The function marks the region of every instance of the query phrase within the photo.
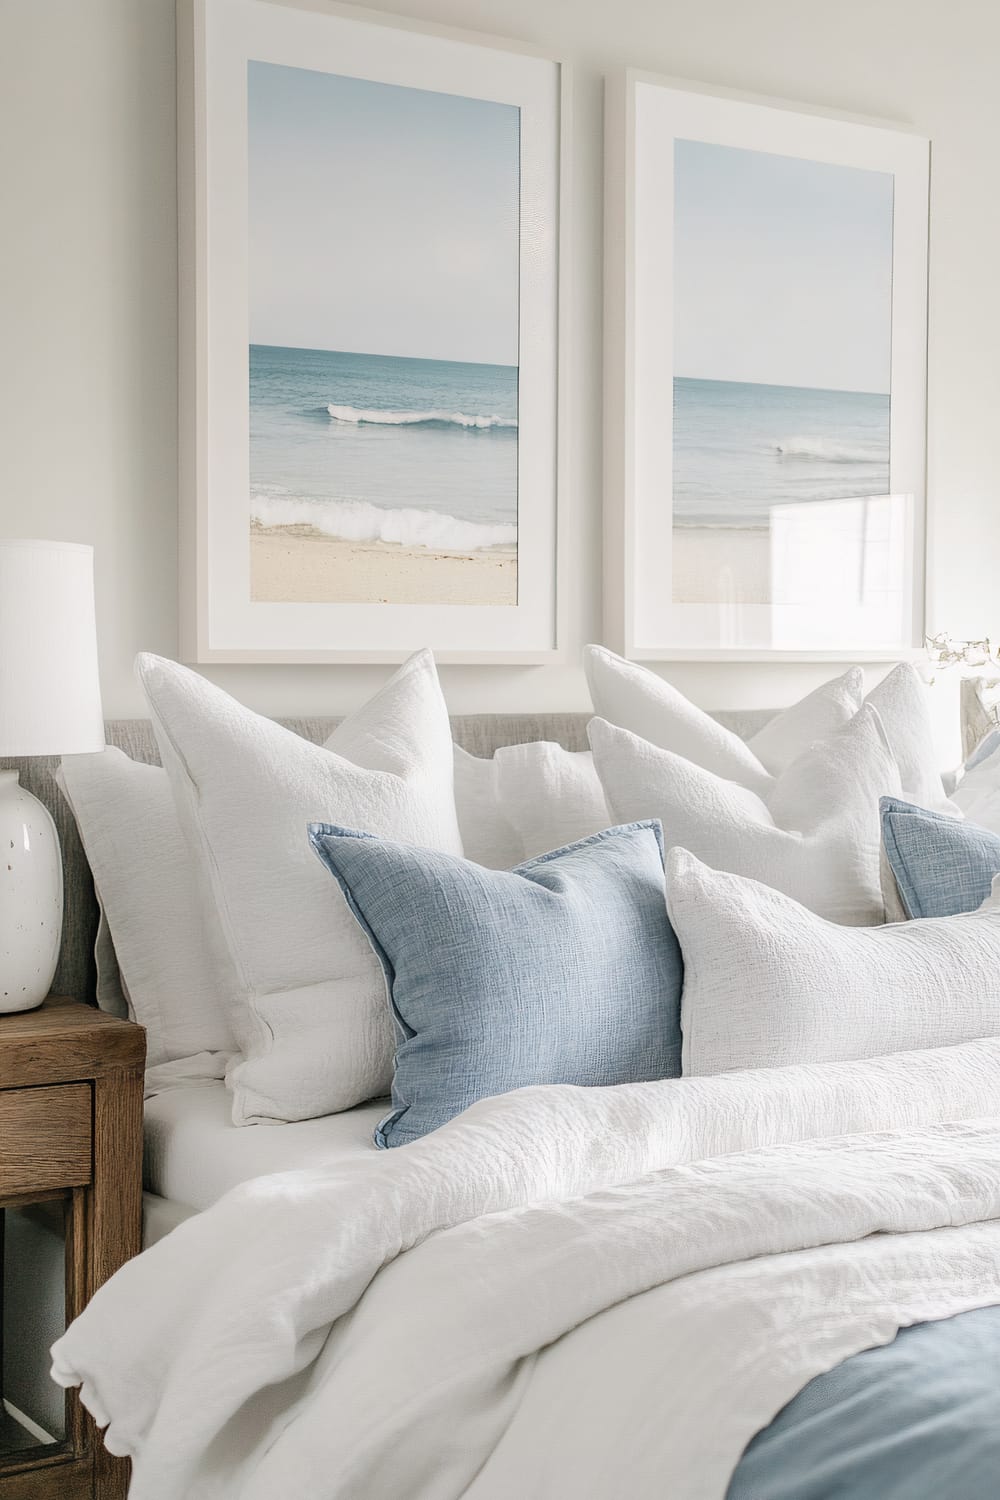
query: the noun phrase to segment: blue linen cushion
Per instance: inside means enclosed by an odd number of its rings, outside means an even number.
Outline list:
[[[398,1036],[391,1111],[378,1125],[374,1139],[380,1148],[408,1143],[438,1127],[481,1098],[537,1084],[611,1085],[680,1075],[680,998],[683,961],[664,906],[663,834],[659,822],[641,822],[609,829],[501,873],[438,851],[407,846],[328,824],[309,824],[311,846],[336,879],[381,963]]]
[[[1000,873],[1000,837],[979,825],[926,810],[890,797],[880,799],[883,846],[905,911],[910,918],[941,917],[973,911],[990,895],[993,876]]]

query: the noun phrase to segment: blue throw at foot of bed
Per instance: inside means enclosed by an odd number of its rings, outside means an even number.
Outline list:
[[[997,1500],[1000,1482],[1000,1307],[992,1307],[902,1330],[891,1344],[860,1353],[811,1381],[749,1445],[728,1489],[727,1500]]]

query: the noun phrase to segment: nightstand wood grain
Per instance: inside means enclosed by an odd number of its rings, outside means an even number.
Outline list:
[[[90,1182],[92,1166],[92,1093],[89,1084],[74,1083],[55,1086],[0,1090],[0,1197],[47,1189],[80,1186]]]
[[[99,1286],[141,1248],[142,1105],[145,1032],[139,1027],[73,1001],[50,997],[38,1011],[0,1016],[0,1210],[62,1199],[65,1230],[66,1322],[76,1317]],[[96,1428],[74,1392],[67,1393],[65,1434],[61,1441],[0,1454],[0,1500],[124,1500],[128,1487],[129,1464],[106,1453]]]

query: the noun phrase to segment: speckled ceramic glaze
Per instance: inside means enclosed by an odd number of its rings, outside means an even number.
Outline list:
[[[0,772],[0,1012],[24,1011],[38,1006],[49,992],[59,952],[63,903],[61,858],[55,826],[45,806],[19,785],[17,771]]]

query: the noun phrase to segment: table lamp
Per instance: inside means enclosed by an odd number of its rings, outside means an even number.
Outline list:
[[[105,741],[98,672],[93,576],[93,549],[86,545],[47,541],[0,539],[0,756],[17,758],[100,751]],[[56,828],[46,806],[20,785],[18,771],[0,771],[0,1012],[27,1011],[39,1005],[49,992],[60,950],[63,913],[62,863]]]

